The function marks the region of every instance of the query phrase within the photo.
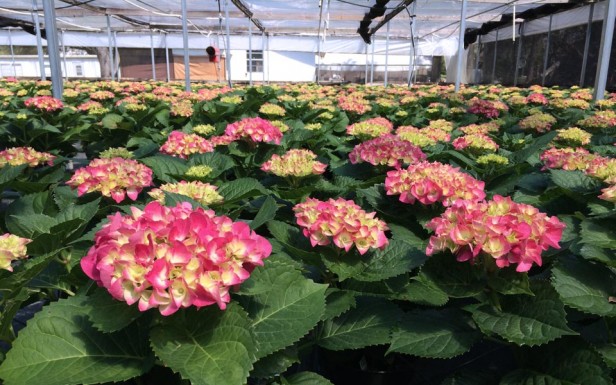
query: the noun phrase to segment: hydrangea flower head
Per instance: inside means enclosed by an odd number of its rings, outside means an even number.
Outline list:
[[[468,134],[463,136],[462,136],[455,139],[452,144],[456,150],[466,150],[479,153],[486,152],[495,152],[499,147],[497,143],[488,136],[484,134]]]
[[[272,142],[276,144],[280,144],[282,137],[282,133],[279,128],[275,126],[268,120],[256,117],[257,118],[245,118],[237,122],[228,125],[225,131],[225,135],[232,138],[241,139],[246,139],[256,143],[259,142]]]
[[[223,197],[216,191],[218,187],[210,184],[197,181],[193,181],[189,182],[185,181],[179,181],[181,182],[164,184],[147,193],[152,197],[161,203],[164,203],[165,197],[165,192],[176,193],[187,196],[206,206],[223,202]]]
[[[536,113],[526,117],[519,121],[519,127],[524,130],[533,130],[539,133],[550,131],[552,125],[556,123],[557,119],[551,115],[546,113]]]
[[[27,258],[27,249],[26,245],[32,241],[30,239],[22,238],[12,234],[6,233],[0,236],[0,269],[11,271],[13,271],[11,264],[15,260]]]
[[[349,154],[350,161],[354,164],[364,161],[374,165],[385,165],[398,168],[404,163],[409,164],[415,163],[426,159],[426,156],[419,147],[395,135],[387,134],[358,144]]]
[[[152,185],[152,170],[144,165],[134,160],[115,157],[117,158],[105,158],[92,160],[88,166],[77,170],[67,183],[71,187],[76,188],[79,196],[89,192],[98,191],[104,196],[110,197],[117,203],[121,202],[127,197],[135,201],[143,188]]]
[[[29,108],[36,109],[41,111],[52,112],[62,110],[64,106],[62,101],[58,99],[54,98],[50,96],[37,96],[28,99],[24,101],[25,106]]]
[[[382,249],[388,244],[388,240],[384,232],[389,229],[385,223],[375,217],[375,212],[367,213],[352,201],[341,198],[322,201],[313,198],[309,198],[304,202],[296,205],[293,209],[295,213],[297,224],[303,228],[303,234],[310,239],[312,246],[321,245],[327,245],[333,242],[338,247],[348,252],[354,244],[361,255],[365,254],[371,248],[378,248]]]
[[[37,151],[30,147],[15,147],[0,151],[0,168],[1,168],[7,165],[14,166],[18,166],[26,163],[29,167],[35,167],[44,163],[50,166],[53,166],[53,161],[56,157],[51,154]]]
[[[563,230],[566,226],[555,217],[549,217],[532,206],[513,202],[510,198],[497,195],[491,201],[473,202],[465,200],[457,200],[439,217],[433,219],[425,226],[435,232],[430,241],[425,253],[429,255],[447,249],[456,255],[458,261],[474,261],[476,257],[482,253],[494,258],[496,264],[500,269],[515,264],[517,272],[526,272],[535,264],[542,266],[541,253],[551,247],[558,249]]]
[[[233,221],[226,216],[216,216],[212,210],[194,209],[186,202],[173,207],[166,207],[155,201],[146,205],[143,211],[133,207],[131,215],[122,216],[119,212],[109,218],[109,222],[94,237],[95,244],[81,261],[82,270],[100,286],[105,287],[113,297],[131,305],[137,302],[139,310],[144,311],[151,308],[157,308],[163,316],[171,315],[181,308],[193,306],[200,307],[216,304],[223,311],[230,300],[229,288],[245,281],[254,267],[263,264],[263,259],[270,255],[272,248],[267,240],[253,232],[246,223]]]
[[[406,169],[389,171],[386,176],[385,187],[387,195],[400,195],[399,200],[404,203],[414,204],[416,200],[425,205],[441,202],[445,206],[449,206],[459,199],[478,201],[485,199],[484,187],[485,183],[449,165],[436,162],[422,162],[412,164]]]
[[[261,169],[266,172],[270,172],[278,176],[285,177],[291,176],[296,177],[305,177],[305,176],[322,174],[326,169],[327,165],[316,160],[317,156],[312,151],[304,149],[292,149],[281,156],[276,154],[262,165]]]
[[[214,148],[213,144],[209,141],[196,134],[187,134],[181,131],[172,131],[169,135],[166,141],[160,149],[160,151],[167,154],[185,159],[190,155],[200,153],[212,152]]]
[[[354,124],[347,127],[347,134],[355,136],[362,138],[373,138],[378,137],[382,135],[389,134],[393,129],[393,125],[390,121],[385,118],[381,117],[376,117],[359,122]]]

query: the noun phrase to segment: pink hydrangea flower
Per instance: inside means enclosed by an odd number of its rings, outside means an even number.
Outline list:
[[[479,152],[495,152],[499,147],[497,143],[488,136],[484,134],[469,134],[462,136],[455,139],[452,144],[456,150],[462,150],[466,149],[470,151]]]
[[[11,271],[13,271],[11,264],[15,260],[27,258],[27,249],[26,245],[32,241],[30,239],[22,238],[12,234],[6,233],[0,236],[0,269]]]
[[[185,159],[190,155],[195,154],[206,153],[214,151],[214,147],[212,143],[197,134],[187,134],[181,131],[172,131],[167,140],[160,149],[160,151],[169,155],[176,156]]]
[[[272,248],[267,239],[254,233],[246,223],[233,221],[225,216],[216,216],[212,210],[194,209],[186,201],[172,208],[163,206],[155,201],[146,205],[143,211],[133,207],[131,215],[122,216],[119,212],[109,217],[109,222],[94,237],[95,244],[81,261],[82,270],[100,286],[105,287],[113,297],[131,305],[137,302],[140,312],[156,307],[163,316],[171,315],[181,308],[193,306],[202,307],[217,304],[223,311],[230,300],[229,289],[245,281],[254,267],[263,264],[263,259],[270,255]]]
[[[113,198],[116,203],[122,202],[126,196],[133,200],[137,199],[138,195],[144,187],[152,185],[152,170],[144,165],[134,160],[117,157],[111,158],[95,159],[86,167],[77,170],[67,183],[70,186],[77,189],[79,196],[89,192],[100,191],[102,195]]]
[[[604,200],[611,202],[616,203],[616,185],[612,185],[610,186],[605,188],[601,190],[602,194],[599,195],[598,198]]]
[[[526,97],[526,101],[531,104],[542,105],[546,105],[548,104],[548,100],[545,95],[544,95],[540,93],[532,93]]]
[[[304,149],[292,149],[281,156],[274,154],[271,159],[267,161],[261,166],[261,170],[272,173],[278,176],[285,177],[289,176],[298,177],[302,177],[321,174],[325,172],[327,165],[316,160],[317,156],[312,151]]]
[[[359,122],[354,124],[347,127],[347,134],[360,137],[361,138],[373,138],[388,134],[393,130],[393,125],[388,119],[381,117],[376,117]]]
[[[479,98],[473,98],[470,102],[468,110],[469,113],[483,116],[490,119],[496,118],[500,115],[501,111],[507,111],[508,107],[504,103],[500,102],[495,102],[487,100],[477,99]]]
[[[403,163],[412,164],[426,159],[426,156],[419,147],[395,135],[388,134],[356,145],[349,155],[350,162],[354,164],[364,161],[374,165],[386,165],[392,167],[399,168]]]
[[[24,101],[25,107],[37,109],[42,111],[51,112],[62,110],[64,106],[62,101],[53,97],[49,96],[35,96],[37,97],[32,97]]]
[[[30,167],[35,167],[46,162],[48,166],[53,166],[53,161],[56,157],[51,154],[37,151],[30,147],[15,147],[0,151],[0,168],[1,168],[7,165],[16,166],[26,164]]]
[[[503,268],[515,263],[517,272],[526,272],[535,264],[542,266],[541,253],[551,247],[558,249],[563,230],[566,226],[555,217],[549,217],[533,206],[513,202],[510,198],[497,195],[490,201],[474,202],[462,200],[456,201],[439,217],[433,219],[425,226],[435,232],[429,241],[426,251],[427,256],[446,249],[454,253],[458,261],[474,261],[477,256],[482,253],[492,257],[499,268]]]
[[[338,101],[338,107],[344,111],[351,112],[360,115],[370,111],[371,107],[368,101],[361,96],[353,95],[339,97],[337,101]]]
[[[540,160],[544,163],[545,167],[544,168],[552,169],[575,170],[586,170],[589,166],[591,161],[597,157],[596,155],[589,153],[589,151],[580,147],[575,149],[571,148],[551,148],[543,152],[540,156]]]
[[[454,167],[437,162],[430,162],[424,161],[411,165],[405,170],[393,170],[388,172],[385,181],[385,188],[387,195],[400,195],[399,200],[405,203],[413,204],[417,200],[423,204],[428,205],[439,201],[445,206],[449,206],[459,199],[478,201],[485,199],[484,182],[476,179]]]
[[[378,248],[383,249],[389,242],[384,232],[389,229],[385,223],[375,217],[375,212],[367,213],[352,201],[341,198],[325,201],[309,198],[304,202],[296,205],[293,209],[295,213],[297,224],[303,228],[303,234],[310,239],[312,246],[321,245],[328,245],[332,241],[338,247],[348,252],[354,244],[360,254],[364,254],[371,248]]]
[[[239,139],[248,139],[253,142],[272,142],[276,144],[280,144],[283,135],[279,128],[274,125],[268,120],[256,117],[258,118],[245,118],[237,122],[228,125],[225,130],[225,135]]]

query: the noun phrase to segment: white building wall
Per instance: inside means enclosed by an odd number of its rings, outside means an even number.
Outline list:
[[[264,72],[252,72],[252,80],[256,82],[268,81],[277,82],[303,82],[315,80],[316,67],[315,60],[315,54],[308,52],[296,52],[284,51],[280,52],[268,51],[264,51]],[[231,76],[233,81],[249,81],[250,77],[248,70],[248,50],[231,50]]]
[[[0,76],[4,77],[11,76],[22,77],[41,78],[40,67],[37,55],[17,55],[14,60],[8,55],[0,55]],[[60,64],[63,76],[68,75],[69,78],[99,78],[101,75],[100,65],[97,56],[67,56],[66,61],[61,59]],[[45,57],[45,68],[46,76],[50,76],[49,58]]]

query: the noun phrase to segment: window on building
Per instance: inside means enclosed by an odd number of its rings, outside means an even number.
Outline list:
[[[250,72],[263,72],[263,51],[261,50],[252,50],[252,61],[249,59],[251,59],[250,55],[251,51],[247,51],[247,71]]]
[[[84,76],[83,69],[83,65],[81,64],[75,64],[74,66],[75,72],[75,76]]]

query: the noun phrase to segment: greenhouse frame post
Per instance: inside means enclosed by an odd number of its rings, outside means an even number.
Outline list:
[[[43,6],[45,21],[45,26],[49,58],[52,83],[52,96],[57,99],[62,99],[63,89],[63,84],[60,67],[59,51],[55,12],[54,0],[43,0]]]
[[[109,59],[109,63],[111,79],[112,81],[114,80],[115,66],[114,53],[112,39],[111,24],[111,20],[110,22],[111,15],[107,14],[106,17],[107,29],[108,39]]]
[[[262,36],[261,34],[262,40],[261,54],[262,58],[262,84],[265,84],[265,32],[262,32]]]
[[[61,30],[61,38],[62,52],[62,56],[63,60],[62,60],[64,68],[64,77],[68,82],[68,69],[67,64],[66,57],[65,36],[65,30]]]
[[[493,60],[493,64],[491,78],[491,83],[494,83],[495,78],[496,74],[496,67],[497,55],[498,41],[499,33],[499,29],[497,29],[496,32],[495,43]]]
[[[167,33],[165,32],[164,36],[165,54],[166,68],[166,72],[167,82],[171,81],[170,76],[170,70],[169,51],[167,39]]]
[[[467,0],[462,0],[461,12],[460,25],[459,39],[458,46],[458,53],[457,58],[455,86],[455,92],[459,92],[460,88],[462,68],[462,57],[464,50],[464,34],[466,26]]]
[[[152,77],[155,82],[157,80],[155,62],[154,47],[154,43],[153,32],[154,31],[150,30],[150,49],[151,57]]]
[[[114,61],[113,65],[116,82],[121,80],[120,62],[120,58],[119,51],[117,43],[117,31],[114,31],[113,34],[114,56]]]
[[[385,63],[384,84],[386,88],[388,84],[388,72],[389,52],[389,41],[390,27],[390,23],[388,20],[387,24],[386,35],[386,44]]]
[[[523,40],[525,24],[523,21],[520,27],[520,36],[519,36],[517,49],[515,66],[514,73],[514,81],[513,86],[517,86],[518,82],[519,70],[519,66],[523,44]]]
[[[229,4],[228,6],[229,1],[225,0],[225,12],[226,34],[226,59],[225,63],[226,65],[228,85],[232,88],[231,67],[231,62],[230,39],[230,34],[229,11]]]
[[[593,96],[594,100],[603,100],[605,92],[612,44],[614,32],[614,20],[616,17],[616,0],[607,0],[607,9],[605,13],[602,32],[599,57],[595,81],[594,95]]]
[[[372,45],[371,56],[371,66],[370,79],[370,83],[373,83],[374,81],[374,66],[375,52],[376,38],[373,38],[371,45]]]
[[[552,25],[553,15],[550,15],[549,20],[547,39],[546,45],[544,53],[544,60],[542,76],[542,81],[541,85],[544,86],[545,84],[546,75],[549,58],[549,54],[551,43],[551,31]]]
[[[45,81],[45,73],[44,54],[43,49],[41,32],[38,11],[38,7],[37,0],[32,1],[33,6],[33,10],[32,14],[35,27],[36,34],[37,48],[38,59],[40,70],[40,79]]]
[[[368,83],[368,45],[369,44],[365,43],[365,75],[364,84],[367,85]]]
[[[479,66],[481,50],[481,35],[478,36],[478,37],[476,53],[474,70],[473,77],[473,81],[476,85],[478,82],[476,76],[479,70]]]
[[[12,35],[10,27],[8,30],[8,36],[10,52],[11,60],[11,64],[13,72],[13,76],[15,77],[17,76],[16,71],[15,64],[15,60],[14,49],[12,41]]]
[[[191,92],[190,77],[190,67],[189,54],[188,47],[189,49],[188,38],[187,15],[187,9],[186,0],[181,0],[182,23],[183,45],[184,53],[185,85],[185,89],[187,92]]]
[[[249,18],[249,24],[248,29],[249,33],[248,37],[249,45],[249,54],[248,52],[249,69],[248,74],[249,72],[249,85],[253,87],[253,77],[252,73],[253,69],[252,46],[252,19]]]
[[[586,75],[586,70],[588,58],[589,49],[590,45],[591,33],[592,22],[594,14],[594,3],[590,3],[589,15],[586,32],[584,49],[583,56],[582,68],[581,70],[579,86],[583,88]]]

